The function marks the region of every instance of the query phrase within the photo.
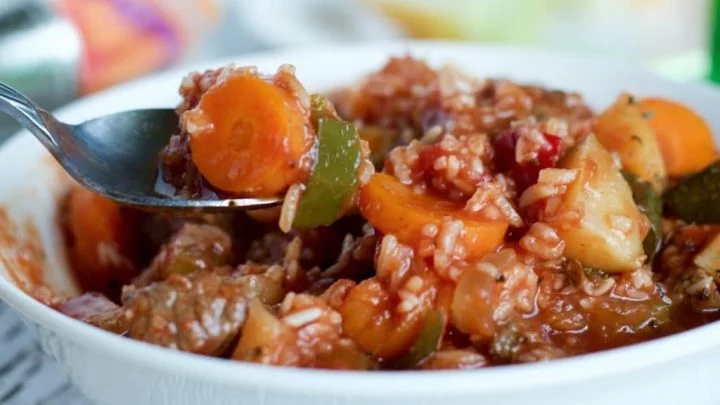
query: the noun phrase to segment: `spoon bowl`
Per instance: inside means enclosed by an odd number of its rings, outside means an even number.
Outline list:
[[[175,211],[204,212],[231,209],[253,209],[269,207],[280,204],[281,198],[211,198],[193,199],[163,194],[156,189],[158,154],[173,134],[179,133],[177,113],[172,109],[148,109],[127,111],[104,116],[73,125],[61,122],[50,113],[42,109],[18,91],[0,82],[0,109],[14,118],[43,144],[72,178],[85,187],[118,203],[152,211]]]

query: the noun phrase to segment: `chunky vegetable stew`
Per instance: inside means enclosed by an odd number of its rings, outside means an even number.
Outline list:
[[[309,94],[288,64],[268,76],[252,67],[231,66],[189,75],[181,82],[178,114],[181,130],[160,154],[158,176],[182,198],[285,196],[281,208],[184,217],[120,207],[79,187],[71,190],[63,209],[68,251],[77,280],[87,293],[79,298],[55,298],[51,304],[60,311],[108,331],[175,350],[263,364],[334,369],[467,369],[513,363],[541,361],[592,352],[672,334],[716,319],[720,313],[720,168],[710,128],[695,111],[675,101],[622,94],[602,112],[591,111],[580,94],[515,83],[504,79],[479,79],[451,67],[433,68],[413,57],[397,57],[353,86],[324,94]]]

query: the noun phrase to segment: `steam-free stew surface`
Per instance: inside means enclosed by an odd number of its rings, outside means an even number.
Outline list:
[[[477,78],[450,67],[437,69],[410,57],[399,57],[346,88],[323,95],[308,93],[289,64],[268,75],[250,67],[227,67],[189,75],[181,82],[178,115],[181,129],[159,156],[159,174],[184,198],[212,198],[217,195],[284,196],[284,206],[260,211],[187,217],[144,213],[121,207],[79,188],[70,191],[62,211],[67,247],[77,278],[88,294],[78,298],[57,297],[49,303],[61,312],[109,331],[176,350],[230,359],[284,366],[373,370],[473,368],[560,358],[645,341],[714,321],[720,308],[720,225],[720,176],[710,128],[690,107],[665,99],[622,94],[603,111],[591,112],[580,94],[497,79]]]

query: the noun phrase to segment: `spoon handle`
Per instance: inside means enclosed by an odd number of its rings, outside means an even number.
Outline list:
[[[52,152],[59,152],[59,146],[53,137],[51,128],[62,125],[51,114],[39,107],[32,101],[15,89],[1,82],[0,83],[0,109],[12,117],[22,126],[29,131],[47,148]]]

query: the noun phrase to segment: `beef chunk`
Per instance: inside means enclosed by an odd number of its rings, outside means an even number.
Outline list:
[[[140,286],[146,285],[153,281],[158,281],[166,279],[172,274],[186,275],[199,270],[210,270],[228,264],[231,254],[231,238],[228,233],[216,226],[204,224],[186,223],[175,233],[167,243],[163,245],[147,270],[135,281],[135,285]]]
[[[172,273],[165,281],[152,284],[144,288],[126,287],[123,292],[123,301],[125,308],[125,315],[130,323],[128,335],[132,338],[178,350],[207,355],[221,355],[228,346],[234,342],[245,320],[247,305],[247,283],[244,278],[233,277],[220,271],[213,272],[197,272],[187,276]]]
[[[538,333],[541,328],[535,320],[527,320],[523,321],[519,321],[506,325],[496,333],[489,347],[489,354],[495,365],[496,364],[524,363],[542,361],[569,356],[566,352],[552,341],[547,333],[542,332]]]
[[[55,309],[64,314],[81,321],[111,332],[119,334],[124,334],[128,328],[128,324],[127,319],[123,316],[123,312],[121,307],[111,301],[103,295],[98,293],[87,293],[81,296],[64,300],[53,305]]]
[[[516,361],[517,357],[522,350],[523,345],[527,343],[527,337],[523,335],[515,325],[510,324],[504,328],[498,333],[496,333],[489,348],[490,354],[494,360],[503,363],[511,363]]]

